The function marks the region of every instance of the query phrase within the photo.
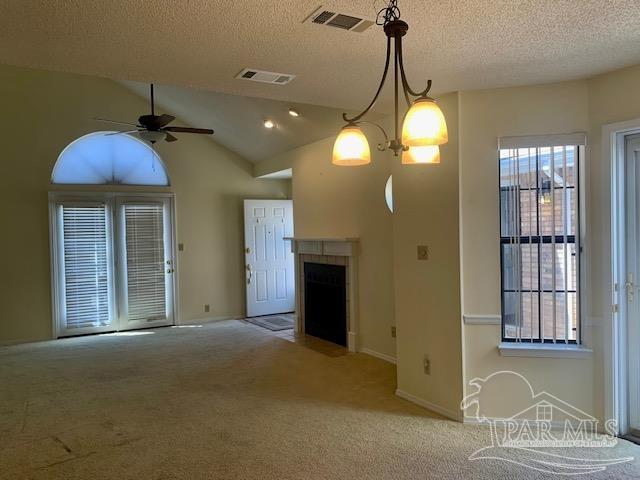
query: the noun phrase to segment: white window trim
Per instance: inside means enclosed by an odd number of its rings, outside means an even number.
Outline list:
[[[94,201],[111,202],[114,206],[116,198],[136,197],[145,198],[167,198],[171,199],[169,208],[172,225],[171,233],[172,241],[172,256],[174,260],[173,297],[173,316],[175,325],[181,325],[179,302],[179,265],[177,253],[177,224],[175,194],[167,192],[132,192],[125,190],[117,192],[110,191],[77,192],[77,191],[62,190],[48,192],[49,214],[49,227],[51,268],[52,330],[52,339],[58,339],[61,335],[59,322],[60,302],[62,286],[58,277],[60,257],[59,251],[60,241],[57,236],[58,230],[56,226],[56,205],[63,201]]]
[[[547,343],[542,347],[536,348],[537,344],[533,344],[531,349],[519,342],[500,342],[499,347],[502,356],[515,356],[517,355],[502,354],[500,347],[504,344],[514,343],[520,347],[521,356],[534,357],[549,356],[538,353],[548,349],[566,351],[566,346],[584,347],[590,354],[591,350],[584,344],[589,342],[585,336],[585,332],[587,304],[584,292],[588,292],[588,278],[586,274],[586,260],[589,255],[590,246],[586,233],[588,218],[588,208],[586,190],[589,181],[588,164],[587,136],[586,132],[575,132],[571,133],[521,136],[498,137],[497,142],[498,151],[502,148],[534,148],[548,146],[549,142],[560,145],[575,145],[580,149],[579,162],[578,192],[580,205],[579,212],[579,230],[577,234],[580,251],[578,255],[578,298],[579,304],[578,308],[579,316],[577,320],[580,333],[577,343],[569,345],[562,343]],[[481,322],[468,321],[464,317],[464,322],[470,324],[479,324],[491,322]],[[533,354],[525,355],[526,351],[533,352]],[[502,320],[500,315],[500,325],[502,328]],[[566,356],[559,354],[559,359]],[[514,348],[509,352],[518,350]]]
[[[562,343],[550,344],[533,343],[535,344],[516,342],[501,342],[498,347],[501,356],[510,357],[543,358],[584,358],[592,355],[593,350],[581,344],[566,344]]]

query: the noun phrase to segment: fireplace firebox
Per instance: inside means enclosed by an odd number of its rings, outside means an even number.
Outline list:
[[[346,271],[345,266],[304,262],[304,319],[305,333],[347,347],[347,313],[346,290]]]

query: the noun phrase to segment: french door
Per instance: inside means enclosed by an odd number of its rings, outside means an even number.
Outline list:
[[[67,336],[170,325],[174,323],[174,267],[172,198],[167,196],[105,194],[89,196],[53,195],[51,203],[54,304],[54,313],[57,336]]]
[[[640,271],[640,135],[630,135],[625,138],[625,181],[626,199],[625,204],[626,222],[626,264],[627,270],[625,288],[627,307],[626,327],[627,331],[627,369],[628,374],[627,383],[628,427],[624,433],[630,433],[640,438],[640,290],[638,286]]]

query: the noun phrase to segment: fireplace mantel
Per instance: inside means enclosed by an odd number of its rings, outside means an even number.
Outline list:
[[[359,239],[355,237],[335,238],[309,237],[285,237],[285,240],[291,241],[292,247],[292,252],[297,255],[302,254],[322,255],[331,256],[343,256],[354,257],[358,255],[358,251]]]
[[[353,352],[357,352],[358,328],[358,267],[359,239],[354,237],[331,238],[327,237],[288,237],[284,239],[291,241],[291,249],[295,256],[296,310],[296,332],[304,333],[304,262],[332,264],[345,266],[347,270],[347,337],[348,349]]]

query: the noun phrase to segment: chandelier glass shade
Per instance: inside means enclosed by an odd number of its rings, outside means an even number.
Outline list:
[[[411,147],[402,153],[402,164],[440,164],[440,153],[439,146],[435,145],[429,145],[425,146]]]
[[[379,151],[393,150],[395,156],[402,154],[402,164],[417,164],[440,163],[440,154],[438,146],[448,142],[448,135],[446,121],[443,113],[434,99],[428,96],[432,81],[428,80],[426,88],[421,91],[415,91],[410,87],[406,77],[403,61],[402,40],[408,30],[408,24],[400,19],[400,12],[397,6],[397,0],[390,0],[387,6],[378,13],[378,24],[383,26],[387,38],[385,63],[381,81],[374,97],[364,111],[352,118],[343,113],[343,118],[346,123],[338,136],[334,145],[332,163],[343,166],[356,166],[370,163],[371,159],[369,144],[359,125],[369,124],[378,128],[384,136],[384,142],[377,144]],[[382,91],[391,68],[394,76],[394,134],[391,140],[382,126],[362,119],[375,104]],[[400,113],[400,96],[401,94],[408,109],[401,122]]]
[[[446,122],[443,113],[436,103],[430,99],[417,99],[411,106],[406,115],[403,123],[402,136],[402,144],[409,147],[416,147],[440,145],[448,142],[448,134]]]
[[[368,164],[371,160],[369,144],[366,137],[358,125],[346,125],[340,132],[334,144],[332,164],[343,166],[358,166]]]

